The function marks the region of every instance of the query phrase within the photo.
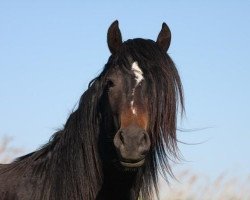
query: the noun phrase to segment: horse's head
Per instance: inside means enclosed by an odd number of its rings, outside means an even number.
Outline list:
[[[108,31],[108,46],[112,54],[101,75],[104,80],[105,94],[104,93],[105,103],[105,112],[104,117],[109,120],[104,122],[111,132],[113,143],[115,148],[121,165],[125,167],[131,167],[135,168],[143,165],[148,154],[152,148],[157,149],[156,144],[160,136],[164,141],[164,132],[167,126],[170,129],[173,124],[166,125],[166,118],[170,116],[170,121],[175,114],[175,109],[176,97],[172,87],[176,83],[173,77],[168,77],[171,73],[171,69],[165,68],[169,61],[166,52],[170,44],[171,34],[167,25],[163,23],[162,28],[156,41],[140,39],[135,39],[122,42],[121,33],[118,26],[118,21],[115,21],[110,27]],[[168,108],[167,103],[174,107],[172,116],[163,112],[168,112]],[[111,112],[111,118],[107,117]]]
[[[111,70],[107,75],[106,79],[108,98],[112,113],[114,117],[117,121],[117,130],[114,137],[113,141],[116,149],[119,156],[120,162],[123,166],[130,167],[137,167],[141,166],[144,162],[145,157],[150,149],[150,139],[148,131],[149,118],[148,107],[148,97],[146,87],[147,85],[145,80],[141,69],[136,61],[131,60],[131,63],[128,62],[129,70],[126,74],[120,70],[118,65],[116,70]]]

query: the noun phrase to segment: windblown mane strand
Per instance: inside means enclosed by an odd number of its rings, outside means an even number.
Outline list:
[[[169,160],[179,158],[179,151],[177,146],[176,129],[178,105],[180,108],[181,114],[184,110],[184,106],[183,93],[181,81],[174,63],[170,57],[159,47],[152,40],[136,39],[125,41],[118,55],[125,64],[129,57],[133,57],[131,58],[138,63],[143,72],[145,80],[147,81],[147,87],[148,97],[150,97],[149,107],[150,119],[149,126],[151,143],[152,147],[147,160],[145,168],[140,171],[144,171],[137,174],[143,174],[143,176],[138,178],[138,185],[140,181],[142,181],[141,190],[141,195],[142,199],[152,199],[155,193],[158,197],[158,188],[157,184],[158,180],[158,171],[162,174],[166,180],[168,175],[173,176],[169,163]]]
[[[50,142],[37,151],[30,155],[29,162],[33,162],[33,175],[35,176],[39,175],[45,182],[41,185],[42,189],[37,187],[32,199],[36,200],[45,199],[55,200],[60,199],[62,200],[85,199],[91,200],[96,198],[96,195],[100,189],[102,182],[102,166],[100,161],[98,147],[99,127],[99,100],[102,94],[102,84],[100,78],[96,78],[90,85],[88,89],[82,96],[79,103],[79,107],[70,115],[63,129],[54,134],[51,138]],[[20,164],[26,160],[21,158],[18,163]],[[65,147],[71,147],[70,149]]]

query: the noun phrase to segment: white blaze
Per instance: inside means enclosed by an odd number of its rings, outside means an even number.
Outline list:
[[[133,88],[132,93],[132,101],[130,102],[131,108],[133,114],[136,115],[136,109],[134,107],[134,98],[135,88]]]
[[[136,115],[136,108],[134,106],[134,98],[135,90],[139,83],[144,79],[142,70],[141,69],[136,61],[132,63],[132,67],[131,69],[133,72],[135,76],[136,84],[132,91],[132,101],[130,102],[131,108],[133,114]]]
[[[138,65],[139,64],[135,61],[136,62],[133,62],[132,66],[132,70],[134,73],[136,81],[136,86],[135,87],[144,79],[142,70],[140,68]]]
[[[136,115],[136,110],[134,106],[134,100],[132,100],[131,103],[131,109],[133,114]]]

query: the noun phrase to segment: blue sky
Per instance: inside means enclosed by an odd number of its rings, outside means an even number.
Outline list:
[[[169,51],[178,68],[184,85],[186,104],[186,117],[179,123],[179,127],[185,129],[204,129],[197,131],[178,132],[180,141],[191,143],[204,142],[198,145],[184,145],[180,144],[180,148],[187,162],[182,162],[181,168],[189,167],[197,171],[213,176],[225,171],[241,175],[250,174],[250,132],[249,128],[250,98],[249,85],[250,69],[249,65],[250,61],[250,1],[211,1],[207,2],[187,1],[130,1],[126,3],[119,3],[115,1],[99,1],[95,3],[89,3],[81,1],[24,1],[0,1],[0,136],[7,135],[13,136],[14,140],[12,145],[24,148],[26,152],[32,151],[46,142],[54,131],[62,126],[87,86],[88,82],[99,73],[110,55],[106,42],[106,35],[108,27],[114,20],[118,18],[124,40],[138,37],[156,39],[161,27],[162,22],[167,22],[172,32],[172,41]]]

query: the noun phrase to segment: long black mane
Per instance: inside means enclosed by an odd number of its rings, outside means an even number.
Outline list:
[[[18,159],[10,165],[0,166],[0,175],[11,173],[21,174],[23,177],[30,176],[39,187],[34,187],[32,199],[68,200],[73,199],[88,199],[92,200],[97,198],[99,192],[103,186],[105,162],[100,147],[100,143],[104,142],[109,142],[104,133],[105,127],[103,121],[107,120],[108,116],[102,112],[102,102],[105,91],[105,78],[108,72],[118,66],[124,73],[124,77],[129,71],[129,59],[137,61],[142,70],[148,86],[147,93],[150,98],[149,109],[150,112],[149,133],[151,141],[151,148],[144,167],[139,169],[133,186],[135,191],[140,190],[141,199],[153,199],[154,192],[158,193],[158,189],[157,184],[159,171],[165,178],[172,173],[169,164],[169,159],[174,158],[178,158],[178,152],[176,134],[177,111],[179,106],[181,112],[183,108],[183,95],[181,81],[175,66],[173,62],[169,56],[151,40],[138,39],[134,39],[124,42],[119,52],[111,56],[100,75],[91,81],[88,88],[81,97],[79,104],[76,110],[72,112],[63,128],[54,134],[48,143],[38,150],[32,153]],[[100,141],[100,138],[104,139],[106,141]]]
[[[128,64],[127,57],[137,61],[143,72],[145,79],[148,84],[147,92],[150,99],[149,105],[150,121],[150,127],[149,127],[152,145],[145,168],[140,170],[142,170],[141,175],[142,173],[140,188],[142,199],[152,199],[154,194],[158,195],[158,178],[159,172],[167,181],[168,175],[173,176],[169,162],[172,158],[174,160],[179,158],[179,151],[177,146],[176,129],[178,107],[181,114],[184,112],[184,102],[182,84],[178,73],[174,63],[168,54],[156,45],[154,41],[141,39],[134,39],[126,41],[118,54],[113,58],[111,58],[111,66],[121,66],[125,68],[124,71],[127,71]]]

